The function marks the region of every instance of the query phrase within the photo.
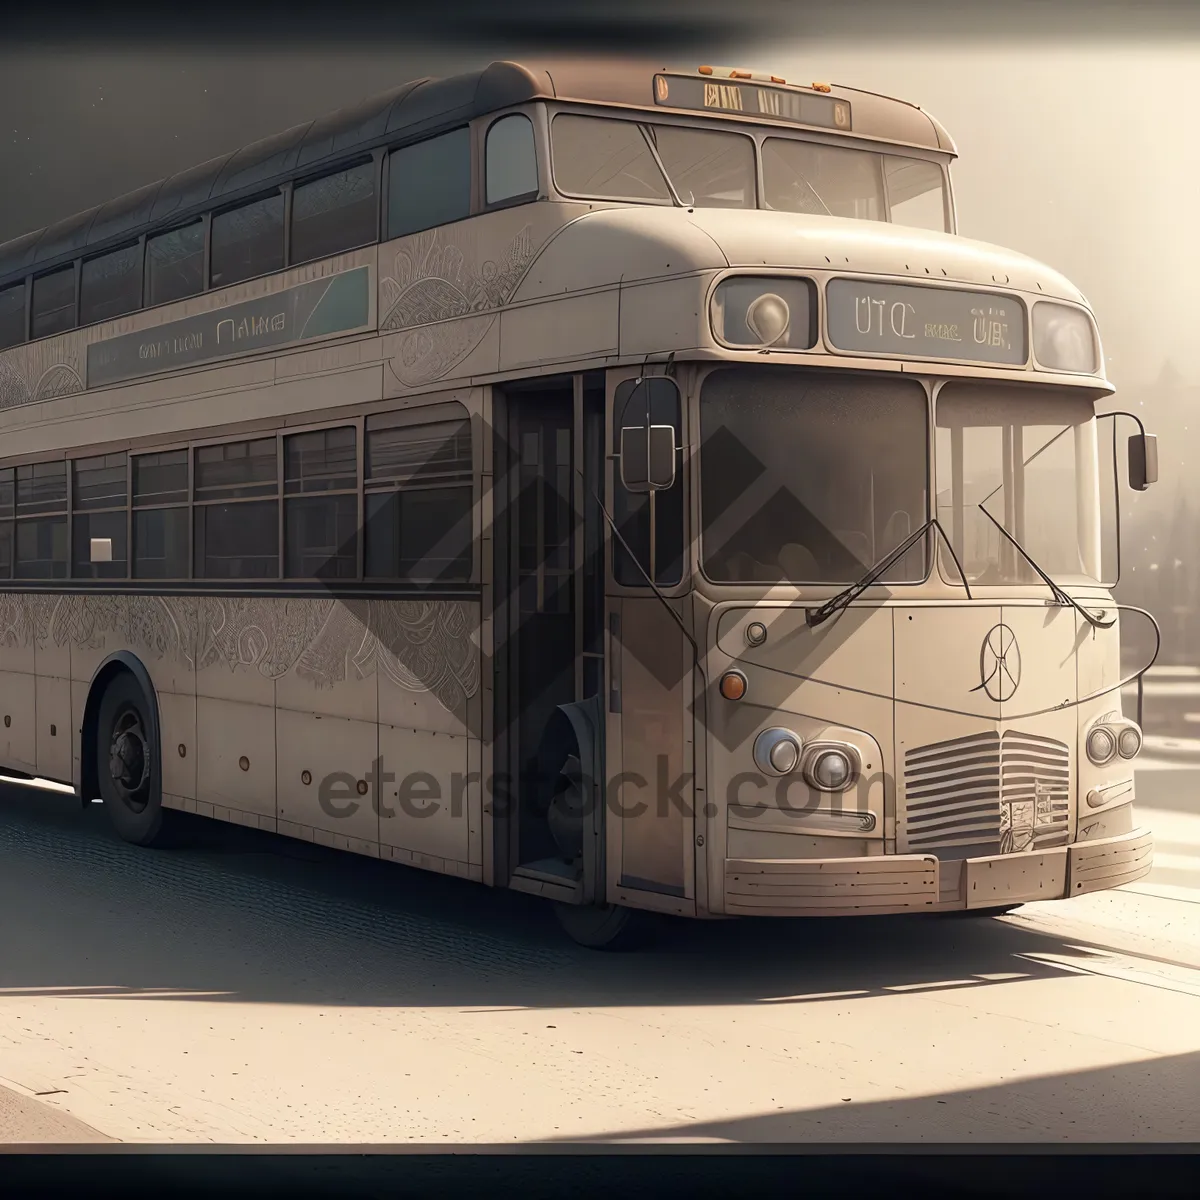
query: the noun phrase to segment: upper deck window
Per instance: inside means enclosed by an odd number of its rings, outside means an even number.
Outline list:
[[[751,138],[740,134],[702,128],[639,123],[618,119],[562,114],[553,119],[552,134],[555,178],[560,190],[571,194],[659,203],[672,203],[671,187],[681,202],[688,206],[753,208],[756,203],[754,148]]]
[[[470,131],[464,128],[392,151],[388,161],[388,238],[396,238],[464,218],[470,214],[471,170]]]
[[[153,306],[168,303],[200,293],[204,290],[204,259],[205,237],[203,221],[195,222],[148,239],[146,253],[146,306]]]
[[[763,141],[763,175],[765,207],[782,211],[883,221],[945,231],[946,227],[943,173],[936,163],[848,147],[774,137]]]
[[[75,269],[73,265],[33,280],[33,294],[31,336],[35,339],[53,335],[75,327]]]
[[[489,205],[524,197],[535,198],[539,189],[536,149],[533,124],[525,114],[516,113],[502,117],[488,128],[486,140],[486,176],[485,199]]]
[[[670,190],[642,127],[636,122],[563,114],[555,117],[552,126],[552,147],[554,176],[559,189],[569,194],[667,204],[671,202]]]
[[[377,237],[376,165],[369,161],[296,186],[293,197],[290,262],[296,264],[330,256],[373,242]]]
[[[700,207],[754,208],[756,204],[754,145],[751,139],[743,135],[714,130],[664,125],[650,125],[647,130],[676,193],[684,204]]]
[[[100,257],[83,261],[81,272],[80,325],[86,325],[118,317],[138,309],[141,304],[142,280],[142,255],[140,245],[134,244]]]
[[[25,341],[25,285],[23,281],[0,292],[0,349],[19,344]]]
[[[284,267],[284,196],[276,194],[213,216],[211,235],[211,286],[215,288],[229,285],[280,270]]]

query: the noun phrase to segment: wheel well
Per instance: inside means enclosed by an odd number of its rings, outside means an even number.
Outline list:
[[[127,652],[118,652],[104,661],[93,676],[85,705],[80,738],[80,763],[77,793],[82,804],[87,805],[100,793],[96,769],[97,749],[96,745],[99,710],[103,695],[113,680],[123,674],[130,676],[138,685],[147,703],[147,717],[154,746],[159,746],[159,729],[157,699],[148,673],[140,660]]]

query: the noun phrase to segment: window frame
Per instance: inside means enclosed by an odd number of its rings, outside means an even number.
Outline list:
[[[91,453],[72,455],[67,458],[69,517],[68,530],[69,548],[68,579],[115,582],[130,580],[132,570],[132,455],[128,449],[116,448],[102,448]],[[123,512],[125,517],[125,572],[119,576],[111,575],[103,577],[76,575],[75,538],[76,516],[106,515]],[[79,464],[95,458],[121,455],[124,459],[125,471],[124,506],[113,506],[80,508],[77,497],[76,478]]]
[[[64,335],[78,329],[81,260],[77,258],[72,263],[63,265],[29,276],[27,318],[28,342],[39,341]],[[71,308],[71,324],[48,333],[33,335],[34,317],[34,297],[37,281],[61,275],[66,276],[68,272],[72,274],[74,290],[73,301]]]
[[[12,565],[12,576],[7,582],[11,585],[31,587],[35,589],[44,588],[47,583],[68,583],[71,579],[73,526],[71,508],[71,458],[62,452],[41,454],[4,464],[13,468],[14,487]],[[45,520],[64,517],[66,532],[66,549],[65,570],[63,576],[22,577],[18,575],[18,531],[22,522]],[[64,468],[64,490],[61,508],[22,515],[19,502],[19,473],[23,468],[41,466],[47,463],[62,463]]]
[[[381,200],[381,243],[417,236],[430,230],[451,226],[480,212],[480,191],[477,122],[468,120],[443,129],[387,144],[384,150],[383,165],[386,193]],[[391,225],[391,163],[393,156],[434,141],[464,132],[467,136],[468,192],[467,211],[460,216],[400,233],[393,233]]]
[[[146,307],[145,302],[147,269],[146,262],[146,247],[147,237],[144,233],[136,242],[128,242],[111,248],[101,253],[91,255],[80,260],[80,273],[77,291],[76,312],[76,328],[84,328],[126,318],[141,311]],[[138,301],[135,306],[120,313],[85,321],[83,317],[84,295],[84,270],[88,265],[136,247],[138,254],[137,274],[138,284]]]
[[[191,219],[143,236],[143,274],[142,287],[143,305],[141,311],[145,311],[171,304],[182,303],[207,291],[210,223],[207,212],[198,219]],[[201,226],[201,278],[199,290],[168,300],[153,301],[150,296],[150,287],[151,257],[149,243],[158,239],[191,227],[198,224]]]
[[[286,271],[288,267],[288,236],[290,216],[290,179],[272,189],[265,190],[210,210],[206,214],[206,233],[205,292],[221,291]],[[281,198],[283,205],[281,229],[280,266],[230,281],[213,282],[213,258],[215,221],[250,206]]]
[[[296,177],[290,184],[285,213],[285,251],[286,267],[306,265],[359,250],[379,241],[379,216],[381,208],[379,169],[379,153],[358,156],[331,169],[323,169],[319,172]],[[363,166],[371,166],[373,170],[372,177],[374,209],[373,235],[371,239],[314,257],[296,258],[294,244],[294,207],[296,191],[343,173]]]
[[[0,461],[0,472],[11,472],[13,495],[12,515],[0,514],[0,523],[13,531],[9,578],[0,575],[0,588],[44,590],[48,584],[63,590],[158,592],[183,587],[198,594],[281,589],[287,593],[315,588],[364,594],[382,591],[472,593],[480,587],[479,511],[482,458],[478,415],[460,401],[436,399],[417,408],[394,407],[395,401],[349,407],[345,413],[325,409],[317,418],[291,425],[285,417],[234,424],[202,437],[138,438],[90,445],[67,452],[23,456]],[[414,580],[403,576],[366,576],[366,506],[368,492],[394,493],[448,486],[469,487],[471,521],[469,574],[455,579]],[[228,579],[199,575],[196,563],[195,515],[197,508],[264,501],[277,503],[278,562],[274,576],[255,579]],[[81,460],[119,454],[125,457],[125,570],[123,576],[97,578],[74,571],[74,542],[76,522],[75,470]],[[413,428],[450,423],[461,425],[468,440],[469,466],[461,475],[400,483],[389,481],[369,489],[366,484],[366,425],[373,420],[379,428]],[[287,575],[287,500],[355,495],[357,538],[354,576],[338,578]],[[253,441],[272,441],[275,455],[274,493],[240,497],[196,498],[196,454],[201,449]],[[286,438],[351,428],[355,438],[355,487],[288,493],[286,482]],[[180,509],[186,514],[187,536],[186,574],[172,576],[138,575],[136,548],[136,513]],[[67,557],[66,576],[16,579],[18,520],[66,517]],[[170,453],[183,454],[187,472],[186,498],[144,502],[135,497],[135,459]],[[47,463],[62,463],[66,481],[66,507],[17,517],[17,470]],[[79,509],[79,514],[122,512],[121,507]]]
[[[533,113],[525,106],[508,109],[488,116],[478,123],[479,153],[477,159],[476,175],[478,180],[478,203],[480,212],[491,212],[535,202],[548,194],[548,184],[544,177],[549,171],[548,156],[543,153],[541,131]],[[488,143],[492,130],[502,122],[513,117],[524,117],[529,124],[533,139],[534,163],[537,176],[536,187],[532,190],[494,201],[487,199]]]
[[[477,418],[464,406],[459,404],[460,412],[452,415],[445,411],[448,405],[436,404],[424,409],[389,409],[364,415],[360,448],[360,530],[360,578],[363,583],[378,585],[388,584],[429,588],[436,585],[476,586],[479,580],[480,556],[477,516],[480,497]],[[367,495],[400,495],[409,492],[468,486],[470,490],[471,537],[467,578],[441,581],[417,580],[401,575],[366,575]],[[466,480],[442,477],[415,482],[390,480],[371,485],[366,476],[368,432],[384,429],[411,428],[450,423],[465,425],[471,463]],[[377,423],[372,431],[365,428],[373,418]]]
[[[689,113],[634,110],[568,101],[542,102],[545,119],[546,152],[548,175],[545,185],[548,198],[661,207],[674,205],[672,200],[664,201],[606,197],[565,191],[559,184],[554,166],[553,122],[557,116],[565,114],[631,121],[636,124],[663,125],[722,131],[750,138],[754,144],[756,208],[735,211],[781,211],[766,207],[763,167],[762,143],[769,138],[871,152],[883,158],[892,157],[909,158],[930,163],[939,170],[942,178],[943,223],[947,232],[957,234],[953,187],[950,170],[953,155],[926,147],[808,128],[739,121],[727,115],[700,116]],[[892,225],[890,219],[879,224]]]
[[[849,579],[843,582],[801,582],[725,581],[713,578],[706,569],[704,539],[705,529],[702,498],[704,464],[701,460],[702,440],[701,402],[704,385],[711,376],[723,371],[757,368],[758,364],[730,360],[712,364],[696,374],[688,408],[693,414],[695,437],[696,486],[690,509],[695,514],[696,532],[690,544],[697,581],[703,580],[705,589],[721,595],[734,591],[759,595],[770,592],[824,596],[835,594],[856,581]],[[872,370],[865,366],[840,364],[827,373],[832,377],[864,377],[880,382],[912,382],[919,387],[924,397],[923,422],[925,465],[923,484],[925,491],[925,522],[931,518],[936,500],[935,486],[933,432],[935,428],[934,397],[939,376],[932,369],[923,374]],[[913,549],[924,546],[924,573],[923,578],[903,581],[884,579],[875,582],[861,594],[868,599],[896,588],[910,589],[927,588],[935,577],[935,562],[940,542],[931,528]],[[787,363],[785,370],[812,375],[827,369],[800,361]]]

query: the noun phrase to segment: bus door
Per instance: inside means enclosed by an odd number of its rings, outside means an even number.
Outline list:
[[[696,821],[694,776],[694,652],[670,605],[686,623],[687,555],[684,462],[685,408],[679,386],[659,368],[657,376],[640,379],[638,371],[613,371],[608,377],[608,510],[620,537],[609,528],[606,586],[606,629],[609,653],[609,684],[606,697],[606,901],[636,901],[637,906],[675,913],[695,912],[695,836],[704,824]],[[673,428],[676,451],[674,477],[669,487],[649,493],[624,486],[636,476],[621,467],[622,442],[648,456],[649,435],[623,432],[663,425]]]
[[[494,451],[492,563],[495,658],[492,815],[494,883],[578,904],[596,899],[602,866],[601,813],[577,794],[579,770],[569,761],[581,751],[569,742],[573,726],[563,709],[579,720],[591,707],[602,755],[602,696],[604,685],[602,492],[604,455],[604,376],[597,373],[522,381],[493,390]]]

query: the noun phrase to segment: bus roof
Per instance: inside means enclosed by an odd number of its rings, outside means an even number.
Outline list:
[[[688,111],[653,102],[653,82],[657,69],[645,63],[591,61],[524,64],[497,60],[482,70],[443,78],[420,79],[261,140],[41,229],[0,244],[0,287],[153,231],[170,228],[206,211],[266,191],[299,174],[314,174],[362,153],[460,125],[479,116],[534,99],[545,98],[654,109],[666,113]],[[854,136],[911,144],[953,154],[953,143],[939,124],[915,105],[852,88],[786,86],[801,94],[825,90],[854,104]],[[724,68],[659,69],[666,74],[718,78],[731,74]],[[720,113],[716,119],[741,119],[741,114]]]

